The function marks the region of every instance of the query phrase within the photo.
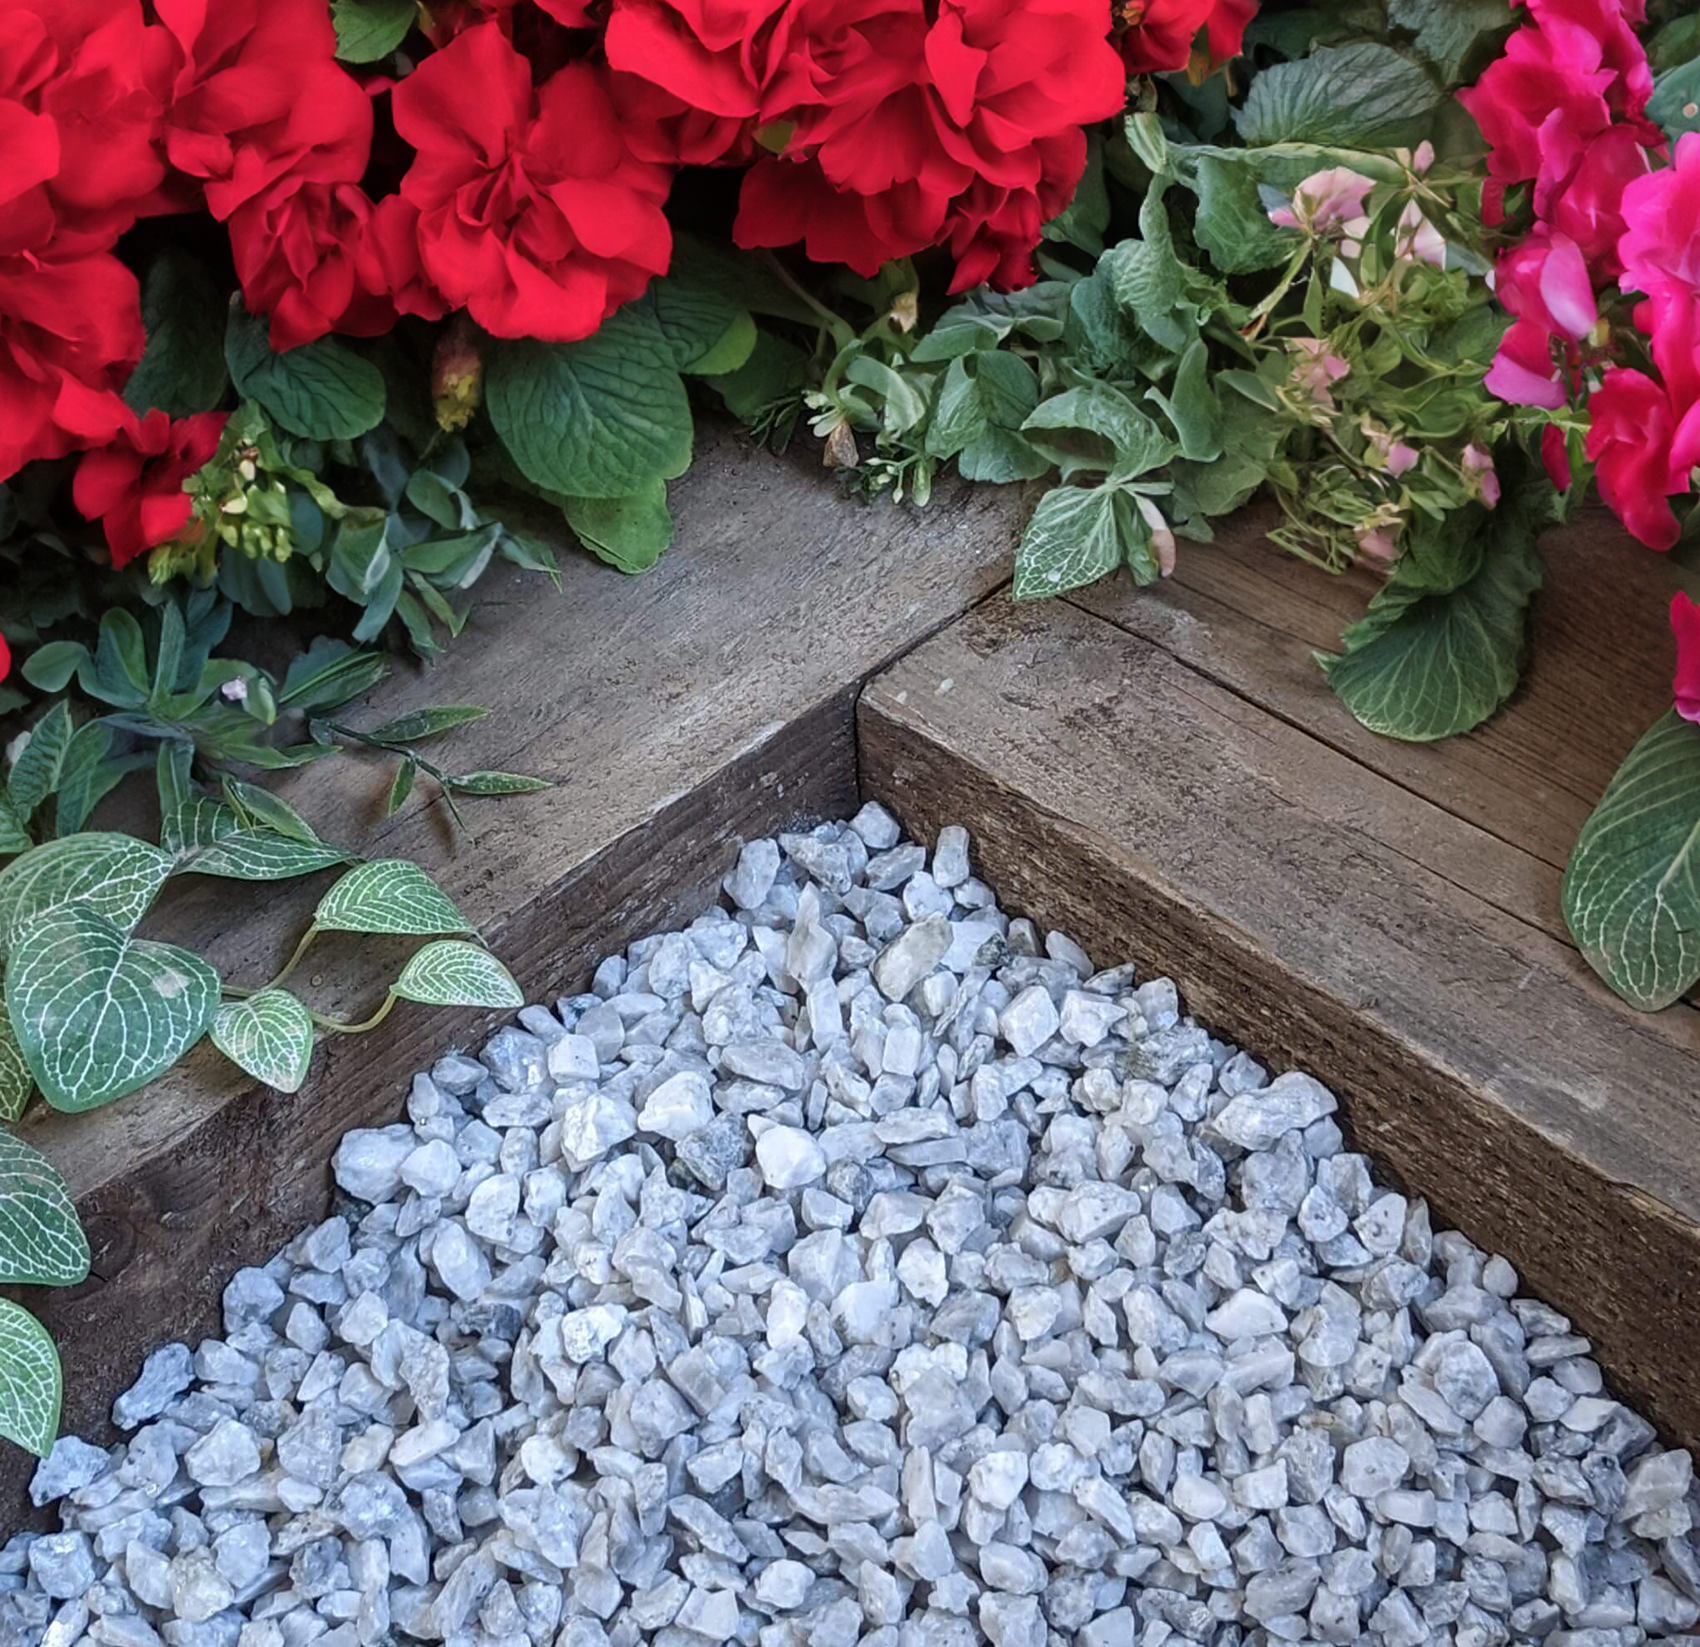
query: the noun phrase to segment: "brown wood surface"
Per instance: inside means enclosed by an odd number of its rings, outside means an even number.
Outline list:
[[[429,868],[536,1000],[579,987],[601,954],[702,907],[744,837],[854,807],[853,699],[859,680],[985,595],[1007,574],[1016,499],[996,489],[959,487],[925,512],[853,503],[805,456],[780,461],[713,427],[699,432],[699,464],[672,491],[679,538],[656,572],[631,580],[568,553],[563,593],[520,573],[494,572],[479,587],[479,610],[439,666],[394,677],[346,719],[365,726],[423,702],[474,702],[494,708],[492,717],[432,747],[448,766],[516,770],[553,778],[560,787],[537,796],[469,803],[476,842],[449,829],[441,808],[418,797],[395,819],[380,818],[388,766],[341,758],[292,775],[278,787],[326,836],[369,856],[412,856]],[[91,1231],[96,1276],[80,1290],[32,1295],[62,1347],[69,1427],[98,1437],[109,1405],[153,1344],[213,1329],[222,1282],[236,1265],[260,1260],[329,1201],[328,1155],[342,1131],[398,1114],[411,1072],[480,1030],[480,1019],[402,1006],[376,1034],[331,1044],[296,1097],[256,1089],[205,1047],[155,1086],[90,1115],[59,1116],[36,1105],[21,1130],[66,1173]],[[254,892],[211,880],[176,884],[144,931],[202,947],[234,982],[261,983],[287,954],[329,877]],[[365,1014],[410,944],[331,937],[312,951],[303,990],[323,1010]]]
[[[1200,1019],[1274,1064],[1306,1067],[1339,1091],[1350,1133],[1404,1184],[1432,1199],[1440,1217],[1517,1262],[1530,1288],[1567,1311],[1594,1337],[1620,1391],[1690,1441],[1700,1426],[1700,1013],[1686,1004],[1645,1016],[1616,1001],[1540,919],[1483,897],[1464,870],[1475,855],[1489,865],[1507,841],[1416,789],[1474,791],[1470,779],[1374,770],[1401,756],[1355,749],[1349,730],[1313,731],[1297,685],[1290,698],[1244,657],[1226,685],[1193,663],[1071,604],[1015,608],[1000,598],[987,603],[882,674],[865,690],[858,715],[864,788],[891,803],[923,838],[956,821],[976,834],[976,868],[1014,908],[1074,934],[1104,963],[1126,959],[1175,977]],[[1196,646],[1205,659],[1227,630],[1224,598]],[[1186,588],[1165,597],[1176,612],[1202,597]],[[1490,804],[1475,797],[1485,820],[1509,828]]]

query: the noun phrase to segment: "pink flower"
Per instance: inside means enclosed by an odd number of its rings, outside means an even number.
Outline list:
[[[1298,185],[1289,205],[1273,209],[1268,213],[1271,223],[1320,236],[1362,218],[1367,197],[1375,185],[1373,180],[1345,167],[1335,167],[1313,174]]]
[[[1572,473],[1566,432],[1556,424],[1547,424],[1542,430],[1540,451],[1544,467],[1553,485],[1561,492],[1568,491],[1572,483]]]
[[[1689,721],[1700,723],[1700,607],[1687,595],[1678,593],[1672,597],[1670,619],[1677,646],[1677,661],[1673,683],[1673,694],[1678,714]]]
[[[1627,227],[1617,246],[1624,268],[1622,289],[1650,294],[1669,286],[1691,293],[1700,293],[1700,133],[1686,132],[1677,141],[1671,166],[1639,176],[1624,188],[1621,211]]]
[[[1347,376],[1350,369],[1348,361],[1331,352],[1326,341],[1313,338],[1288,339],[1289,347],[1300,359],[1294,369],[1293,382],[1295,389],[1308,392],[1313,403],[1327,407],[1334,405],[1329,386]]]
[[[1398,554],[1396,530],[1383,526],[1357,528],[1355,533],[1359,562],[1385,571],[1392,566]]]
[[[1401,476],[1417,465],[1421,455],[1417,449],[1403,442],[1394,441],[1387,452],[1387,466],[1389,473],[1396,477]]]
[[[1617,246],[1624,232],[1622,205],[1625,190],[1648,172],[1648,150],[1644,139],[1631,125],[1617,124],[1588,141],[1572,167],[1554,177],[1537,182],[1534,203],[1537,217],[1577,242],[1590,267],[1601,277],[1615,278],[1622,270]]]
[[[1412,199],[1402,210],[1398,223],[1399,234],[1395,246],[1395,257],[1406,260],[1425,262],[1444,270],[1446,263],[1446,243],[1439,229],[1429,221],[1416,201]]]
[[[1501,497],[1501,487],[1491,452],[1477,442],[1471,442],[1462,453],[1462,467],[1472,494],[1476,496],[1490,509],[1495,508]]]
[[[1495,272],[1497,293],[1504,305],[1519,318],[1505,335],[1485,381],[1489,390],[1507,403],[1556,409],[1566,404],[1581,354],[1578,346],[1593,332],[1599,317],[1592,281],[1580,248],[1566,235],[1539,230],[1500,257]]]

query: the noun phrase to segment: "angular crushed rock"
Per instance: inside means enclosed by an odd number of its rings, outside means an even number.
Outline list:
[[[1624,1647],[1650,1640],[1700,1642],[1699,1500],[1690,1459],[1607,1393],[1586,1339],[1459,1234],[1432,1231],[1426,1206],[1377,1187],[1366,1159],[1344,1151],[1331,1093],[1300,1072],[1276,1077],[1183,1017],[1172,983],[1093,967],[1068,938],[1007,918],[972,872],[966,834],[945,830],[932,859],[872,805],[849,823],[746,845],[725,885],[729,906],[603,962],[588,993],[525,1011],[474,1059],[454,1052],[414,1079],[403,1122],[347,1134],[334,1157],[340,1211],[226,1288],[224,1339],[157,1349],[113,1412],[129,1439],[106,1453],[67,1437],[35,1475],[35,1502],[59,1501],[62,1531],[18,1534],[0,1552],[0,1647],[380,1647],[417,1640],[461,1647],[1061,1647],[1250,1647],[1277,1642]]]

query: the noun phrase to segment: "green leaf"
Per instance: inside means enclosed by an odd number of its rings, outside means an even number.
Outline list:
[[[1449,593],[1411,596],[1392,585],[1378,597],[1364,620],[1345,633],[1343,655],[1318,657],[1331,685],[1353,715],[1373,731],[1408,741],[1432,741],[1474,728],[1499,708],[1514,689],[1522,669],[1527,606],[1542,582],[1541,564],[1528,521],[1514,515],[1503,521],[1490,519],[1487,550],[1477,573]]]
[[[61,836],[69,836],[81,830],[94,805],[111,783],[102,784],[102,767],[110,750],[112,739],[111,728],[99,721],[92,721],[79,728],[68,745],[61,768],[56,800],[55,818],[56,832]]]
[[[708,385],[723,397],[729,411],[747,423],[777,403],[797,396],[807,383],[808,357],[799,347],[759,330],[746,360],[734,370],[707,377]]]
[[[1562,902],[1566,920],[1585,959],[1618,994],[1641,1010],[1656,1010],[1675,1002],[1700,979],[1700,727],[1683,719],[1673,708],[1653,724],[1628,755],[1578,837],[1563,880]]]
[[[23,819],[5,796],[0,793],[0,856],[14,855],[28,851],[34,844]]]
[[[166,815],[162,823],[161,846],[166,852],[178,854],[201,847],[235,832],[242,827],[241,819],[229,808],[205,796],[193,796],[173,812]]]
[[[79,903],[127,931],[136,925],[152,904],[176,863],[173,855],[134,837],[112,831],[73,835],[39,846],[0,870],[0,956],[6,952],[20,927],[40,914]]]
[[[672,541],[673,523],[668,505],[665,481],[653,480],[632,495],[606,498],[568,497],[563,503],[566,519],[585,547],[600,559],[626,573],[640,573],[653,567]]]
[[[1088,488],[1055,487],[1040,500],[1017,549],[1012,596],[1018,600],[1045,598],[1088,585],[1114,571],[1124,560],[1124,537],[1134,534],[1129,499],[1117,486]]]
[[[44,692],[62,691],[88,660],[88,651],[81,643],[60,639],[35,648],[25,659],[20,671],[28,682]]]
[[[174,739],[161,740],[156,757],[156,785],[162,821],[172,819],[195,798],[191,777],[194,749],[192,744]]]
[[[478,945],[444,939],[424,946],[410,959],[391,991],[396,996],[425,1005],[500,1008],[515,1008],[524,1004],[524,994],[501,962]]]
[[[1414,46],[1431,63],[1445,84],[1454,85],[1475,77],[1472,71],[1496,41],[1494,37],[1511,28],[1514,20],[1509,0],[1389,0],[1388,23],[1414,33]]]
[[[45,1100],[55,1108],[74,1113],[103,1105],[141,1087],[175,1064],[203,1034],[218,1004],[219,976],[203,959],[176,946],[136,939],[87,904],[72,904],[35,917],[18,930],[6,967],[6,999],[20,1047]]]
[[[400,45],[418,18],[419,10],[416,0],[332,0],[331,10],[336,34],[336,56],[341,62],[361,64],[370,63],[386,57]]]
[[[756,330],[746,308],[714,280],[697,278],[689,261],[675,260],[674,270],[651,286],[642,299],[679,372],[708,375],[730,372],[742,365],[753,348]]]
[[[10,772],[7,789],[8,798],[19,813],[26,817],[57,787],[65,755],[75,729],[69,704],[62,701],[53,706],[32,729],[28,743]]]
[[[1147,398],[1161,406],[1168,415],[1179,437],[1181,455],[1190,460],[1204,462],[1214,461],[1223,454],[1224,418],[1222,408],[1208,377],[1208,353],[1204,338],[1194,338],[1182,353],[1172,388],[1166,395],[1155,388],[1147,389]]]
[[[314,923],[323,929],[371,933],[427,935],[443,933],[471,933],[475,931],[424,871],[404,859],[371,860],[346,873],[325,895],[314,914]]]
[[[14,1121],[22,1114],[33,1088],[34,1083],[14,1033],[4,1001],[0,996],[0,1120]]]
[[[122,708],[140,708],[146,701],[152,685],[145,640],[139,624],[131,613],[121,608],[112,608],[103,614],[92,674],[84,670],[81,680],[84,690]]]
[[[305,1081],[314,1047],[314,1027],[308,1010],[289,991],[273,988],[220,1007],[211,1022],[210,1036],[216,1048],[246,1073],[280,1092],[296,1093]]]
[[[549,780],[501,771],[483,770],[446,777],[445,781],[447,787],[458,793],[475,796],[498,796],[533,793],[553,787]]]
[[[385,385],[379,368],[330,337],[276,355],[270,348],[266,320],[248,315],[239,303],[232,306],[225,345],[230,372],[239,393],[256,401],[282,428],[314,440],[351,439],[378,425],[384,415]]]
[[[294,878],[351,861],[350,855],[320,842],[310,843],[280,835],[267,828],[241,828],[184,854],[177,872],[251,881],[268,881]]]
[[[88,1277],[91,1252],[67,1184],[43,1154],[8,1132],[0,1131],[0,1283],[53,1286],[72,1286]]]
[[[1123,478],[1132,478],[1159,466],[1174,456],[1175,446],[1122,390],[1092,380],[1041,402],[1024,424],[1023,431],[1035,447],[1061,468],[1065,478],[1081,470],[1114,471]]]
[[[627,307],[616,312],[591,337],[572,344],[508,341],[493,351],[487,371],[486,396],[492,423],[515,461],[530,482],[576,498],[625,496],[682,473],[691,461],[690,407],[670,347],[652,322]]]
[[[408,501],[439,526],[454,532],[467,530],[476,524],[476,515],[464,491],[429,470],[421,469],[410,475],[405,491]]]
[[[371,689],[388,674],[388,665],[383,654],[357,650],[339,639],[321,636],[289,665],[278,699],[279,707],[302,711],[334,709]]]
[[[232,809],[244,814],[247,822],[259,825],[289,839],[314,845],[321,844],[317,833],[302,815],[269,790],[225,776],[222,787]]]
[[[887,435],[898,436],[915,427],[927,414],[928,398],[933,380],[931,374],[905,373],[872,356],[863,354],[853,359],[845,373],[846,380],[871,390],[884,401],[880,421]]]
[[[141,282],[141,314],[146,336],[146,348],[123,393],[127,404],[140,416],[156,406],[175,419],[216,409],[224,397],[229,377],[223,346],[227,298],[200,260],[177,248],[166,248],[151,261]]]
[[[30,1312],[8,1300],[0,1300],[0,1434],[43,1459],[50,1453],[58,1434],[62,1397],[62,1374],[58,1353],[49,1334]]]
[[[487,708],[473,705],[448,705],[422,708],[405,714],[374,729],[366,735],[383,741],[404,743],[422,741],[463,725],[478,721],[488,716],[490,712]]]
[[[404,758],[399,764],[386,800],[385,816],[392,816],[401,810],[412,792],[419,768],[416,762],[410,758]]]
[[[1646,110],[1647,115],[1664,131],[1673,145],[1683,133],[1700,131],[1700,56],[1658,76]]]
[[[1232,115],[1241,139],[1248,145],[1283,142],[1310,142],[1372,148],[1393,146],[1414,133],[1439,107],[1443,94],[1419,66],[1385,44],[1359,43],[1321,48],[1301,60],[1271,65],[1256,73],[1243,106]]]

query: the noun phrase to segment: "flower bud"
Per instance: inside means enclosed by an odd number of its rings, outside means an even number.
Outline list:
[[[448,432],[458,431],[466,426],[480,405],[482,397],[483,360],[477,332],[468,315],[463,311],[456,315],[438,339],[433,356],[432,391],[435,414],[439,427]]]

